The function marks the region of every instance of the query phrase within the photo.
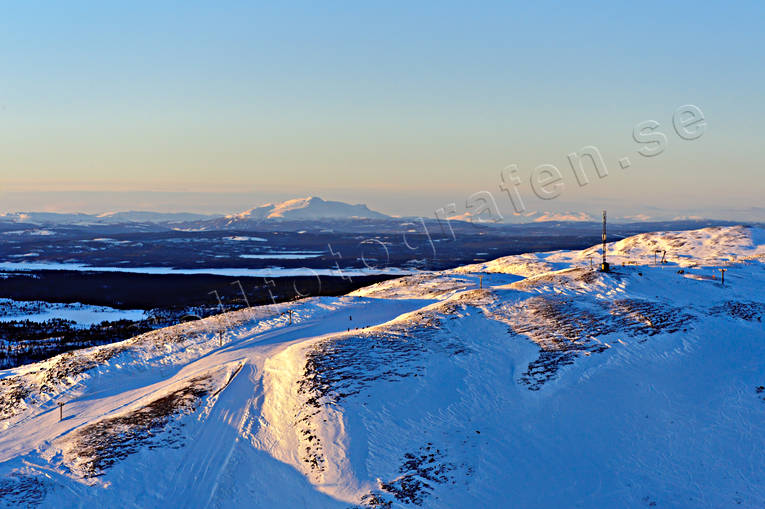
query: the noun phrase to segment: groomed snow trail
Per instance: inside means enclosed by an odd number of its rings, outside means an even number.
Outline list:
[[[387,281],[337,298],[311,298],[285,305],[243,310],[142,335],[124,342],[61,355],[42,362],[0,372],[0,505],[56,507],[367,507],[762,507],[765,503],[765,269],[765,234],[756,228],[734,227],[638,235],[608,246],[615,272],[601,275],[588,267],[594,249],[506,257],[484,264]],[[653,264],[656,248],[667,249],[669,264]],[[719,284],[719,268],[727,268],[725,285]],[[282,312],[292,309],[293,324]]]

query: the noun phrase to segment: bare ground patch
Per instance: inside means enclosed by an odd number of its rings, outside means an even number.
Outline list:
[[[88,479],[100,476],[115,463],[138,451],[142,447],[154,448],[163,447],[182,447],[180,431],[181,426],[180,417],[194,412],[198,406],[201,399],[211,391],[211,378],[207,376],[193,379],[187,385],[126,414],[107,418],[78,430],[73,438],[73,443],[65,454],[65,460],[70,463]]]
[[[20,413],[24,406],[26,398],[31,394],[31,390],[20,376],[12,376],[0,380],[0,421],[8,419]]]
[[[559,369],[574,362],[580,356],[603,352],[609,347],[604,338],[615,333],[635,338],[641,343],[651,336],[662,333],[671,334],[685,329],[693,316],[677,308],[660,303],[637,299],[623,299],[608,301],[581,302],[572,298],[544,296],[530,298],[502,313],[513,334],[526,336],[540,346],[540,355],[517,380],[532,390],[539,390],[547,382],[557,377]]]
[[[6,507],[38,507],[43,501],[50,488],[49,484],[39,478],[17,473],[14,473],[6,477],[0,479],[0,503]]]
[[[765,304],[753,301],[727,301],[722,304],[711,308],[710,313],[717,315],[724,315],[749,321],[756,321],[761,322],[764,315],[765,317]]]
[[[438,485],[456,484],[455,472],[460,469],[467,475],[472,475],[472,469],[446,460],[447,453],[436,447],[431,443],[427,443],[415,452],[403,454],[398,471],[399,475],[390,481],[380,482],[377,489],[361,497],[361,504],[356,508],[385,509],[392,508],[394,503],[408,505],[420,506],[431,496]]]

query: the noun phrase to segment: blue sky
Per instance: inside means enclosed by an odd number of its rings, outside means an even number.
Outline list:
[[[500,169],[516,163],[525,183],[539,164],[555,164],[563,174],[566,189],[556,200],[540,200],[525,186],[528,208],[592,211],[613,204],[636,213],[648,208],[704,212],[761,206],[764,190],[761,120],[765,115],[765,36],[761,26],[765,7],[761,2],[691,3],[483,3],[291,3],[287,6],[232,2],[193,5],[187,2],[27,3],[5,4],[0,19],[0,194],[0,209],[97,210],[135,208],[232,211],[270,199],[309,195],[360,202],[393,214],[425,214],[451,201],[463,207],[467,196],[483,189],[495,194],[502,210],[510,206],[498,187]],[[565,155],[586,145],[598,146],[608,166],[610,176],[578,188]],[[631,132],[638,121],[657,120],[668,139],[666,150],[655,158],[640,158]],[[703,110],[708,129],[698,140],[682,141],[672,130],[672,113],[686,103]],[[616,160],[629,155],[634,165],[622,171]]]

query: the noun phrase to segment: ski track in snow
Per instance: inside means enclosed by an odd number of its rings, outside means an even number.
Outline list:
[[[123,342],[63,354],[42,362],[0,372],[0,506],[209,507],[669,507],[761,507],[765,505],[765,269],[765,233],[742,226],[638,235],[608,245],[612,274],[595,273],[589,266],[599,249],[518,255],[438,273],[422,273],[373,285],[342,297],[317,297],[287,304],[237,311],[152,332]],[[666,250],[666,264],[654,263],[656,250]],[[719,282],[720,268],[726,268],[725,287]],[[292,309],[292,325],[282,312]],[[222,347],[216,331],[225,329]]]

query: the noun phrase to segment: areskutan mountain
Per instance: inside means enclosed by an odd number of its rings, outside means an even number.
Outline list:
[[[184,212],[170,213],[143,211],[110,212],[98,214],[41,212],[19,212],[0,214],[0,232],[36,235],[47,234],[43,228],[56,232],[95,231],[114,233],[183,231],[275,231],[328,230],[350,232],[388,231],[414,227],[443,229],[446,218],[453,229],[483,227],[512,228],[537,224],[567,224],[572,227],[578,223],[598,223],[600,219],[582,211],[559,212],[531,211],[505,218],[495,217],[486,210],[469,211],[447,218],[433,213],[424,217],[396,217],[372,210],[365,204],[351,204],[312,196],[261,205],[240,213],[225,215],[188,213]],[[711,220],[698,217],[683,217],[615,216],[610,219],[623,224],[636,224],[638,229],[647,227],[696,228],[703,226],[736,224],[729,221]],[[761,210],[752,211],[753,217],[759,217]]]
[[[519,255],[441,272],[425,272],[367,287],[345,296],[309,298],[287,304],[246,309],[147,333],[124,342],[67,353],[45,361],[0,372],[0,503],[7,506],[370,508],[565,507],[764,507],[765,497],[765,230],[735,226],[636,235],[607,245],[612,273],[595,271],[600,248]],[[656,250],[665,251],[667,263],[655,263]]]
[[[366,205],[360,204],[353,205],[337,201],[327,201],[317,197],[308,197],[261,205],[241,213],[223,216],[186,213],[165,213],[142,211],[114,212],[98,214],[73,214],[42,212],[20,212],[0,215],[0,223],[10,223],[23,225],[54,226],[66,225],[91,227],[121,225],[155,225],[173,229],[182,228],[192,228],[203,230],[238,229],[261,225],[265,223],[281,223],[365,220],[398,220],[382,213],[370,210]]]

